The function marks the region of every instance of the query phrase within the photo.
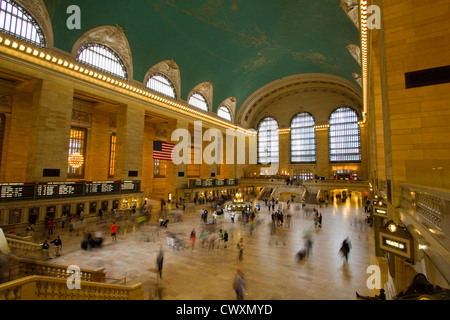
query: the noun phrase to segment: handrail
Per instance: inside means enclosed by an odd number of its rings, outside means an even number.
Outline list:
[[[11,248],[23,250],[32,251],[32,252],[41,250],[42,249],[42,245],[28,241],[25,241],[12,238],[6,237],[7,242],[9,247]]]
[[[53,264],[20,258],[16,258],[15,260],[18,264],[17,267],[19,276],[26,276],[33,275],[46,276],[58,278],[65,278],[69,277],[72,273],[67,273],[68,266],[62,265]],[[102,283],[106,282],[106,273],[103,268],[99,268],[94,270],[80,268],[80,279],[84,281],[102,282]]]
[[[67,279],[32,275],[5,283],[0,284],[0,300],[143,300],[142,284],[138,283],[131,286],[126,286],[86,281],[79,281],[79,288],[69,288]]]
[[[15,234],[10,233],[6,233],[4,234],[6,238],[10,238],[12,239],[24,241],[31,242],[32,237],[30,236],[19,236]]]

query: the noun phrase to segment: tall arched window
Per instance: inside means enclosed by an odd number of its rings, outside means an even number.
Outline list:
[[[207,101],[205,97],[200,93],[198,92],[194,92],[190,97],[188,103],[189,105],[205,111],[207,111],[209,110]]]
[[[259,122],[258,129],[258,147],[257,149],[258,153],[257,157],[258,159],[258,163],[264,164],[273,163],[279,163],[279,143],[278,124],[275,119],[270,117],[266,117]]]
[[[46,47],[45,38],[41,28],[31,15],[22,7],[13,1],[9,0],[0,0],[0,31],[38,46],[41,47]]]
[[[153,91],[160,93],[174,99],[176,99],[176,93],[174,85],[172,83],[169,78],[163,75],[158,73],[153,73],[155,74],[150,75],[146,84],[146,87]]]
[[[291,163],[311,163],[316,161],[316,141],[315,130],[314,126],[315,122],[313,116],[308,113],[300,113],[293,118],[291,122],[291,128],[290,132],[291,136]]]
[[[229,121],[232,121],[232,118],[230,110],[225,106],[221,106],[218,110],[217,115],[220,117],[225,119]]]
[[[360,133],[358,121],[358,115],[355,110],[348,107],[342,107],[332,112],[329,123],[329,142],[330,162],[357,162],[361,161],[361,156]]]
[[[77,60],[83,63],[99,70],[110,74],[126,80],[128,76],[126,68],[123,62],[117,54],[117,53],[110,48],[102,44],[98,43],[87,43],[81,47],[78,51],[77,56]]]

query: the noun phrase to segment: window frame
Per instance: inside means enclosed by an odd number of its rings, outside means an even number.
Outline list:
[[[311,113],[307,112],[300,112],[293,116],[291,120],[290,127],[290,164],[300,164],[305,163],[303,164],[317,163],[317,141],[315,127],[315,118]],[[313,156],[314,160],[308,161],[293,161],[293,149],[294,145],[293,142],[296,141],[306,140],[310,141],[313,140],[313,145],[314,147],[313,152]],[[313,136],[313,138],[299,138],[293,139],[293,134],[295,133],[295,129],[309,128],[311,126],[303,126],[293,127],[293,122],[302,115],[308,116],[312,119],[312,123],[311,127]],[[306,157],[309,155],[300,155],[296,157]],[[299,150],[300,152],[305,151],[311,151],[311,149],[306,150]],[[301,135],[305,132],[300,132]],[[307,144],[310,145],[312,144]]]
[[[67,179],[80,179],[84,178],[85,173],[86,159],[87,132],[87,128],[81,127],[71,126],[69,134],[69,142],[68,157],[73,153],[78,152],[83,155],[84,159],[83,165],[78,168],[72,168],[68,163],[67,174]],[[72,138],[72,131],[74,130],[78,131],[83,134],[81,138]],[[81,141],[80,146],[72,146],[75,144],[74,139]]]
[[[279,163],[279,134],[278,132],[279,126],[278,122],[274,117],[268,116],[260,120],[257,127],[257,133],[258,131],[257,138],[257,164],[262,164],[260,165],[275,163]],[[276,146],[273,146],[277,148],[276,155],[277,153],[276,160],[278,161],[271,162],[273,161],[267,162],[261,162],[261,160],[262,156],[260,155],[261,139],[260,132],[261,134],[261,127],[264,121],[268,119],[275,121],[276,127],[273,131],[276,132],[276,138],[277,139],[273,140],[274,139],[268,140],[268,143],[276,142]],[[272,155],[270,155],[263,158],[269,158],[271,161]],[[272,153],[271,149],[270,151],[269,149],[268,153]],[[273,130],[271,129],[266,131],[268,131],[268,132]],[[269,147],[273,147],[270,144]]]
[[[201,110],[205,112],[209,112],[209,106],[208,102],[206,98],[201,92],[195,91],[189,97],[188,101],[188,105],[197,109]],[[204,102],[205,104],[206,109],[203,109],[202,107],[195,105],[191,104],[190,102],[193,98],[197,100],[198,101]],[[199,99],[195,97],[199,96],[203,99]]]
[[[6,25],[6,18],[9,14],[10,18],[9,25],[11,27],[11,22],[15,19],[15,29],[13,32],[10,28],[0,27],[0,32],[2,32],[9,35],[42,48],[46,48],[46,38],[42,28],[36,20],[26,9],[16,2],[11,0],[0,0],[0,16],[4,15],[5,19],[0,22],[0,26],[4,21]],[[32,31],[33,28],[35,31],[34,39],[30,37],[27,37],[28,31]],[[14,10],[8,10],[10,7],[15,9],[23,15],[21,18],[18,14],[13,12]],[[23,27],[26,23],[26,32],[25,37],[22,33]],[[20,23],[20,33],[17,33],[17,28]],[[2,9],[4,3],[5,5],[5,9]]]
[[[117,137],[115,132],[114,132],[110,134],[110,144],[109,161],[108,174],[108,178],[113,178],[115,173],[115,159],[117,143]]]
[[[172,99],[177,99],[177,94],[176,89],[173,83],[168,76],[158,72],[154,72],[148,76],[146,83],[146,88],[156,93],[161,94]],[[169,95],[162,91],[150,87],[150,81],[153,81],[157,81],[167,88],[171,88],[173,92],[173,96]],[[165,83],[157,79],[153,79],[156,77],[160,77],[167,81],[169,83]]]
[[[226,120],[232,122],[233,117],[232,116],[230,109],[226,106],[225,105],[221,105],[218,109],[217,111],[217,115],[221,118]],[[224,117],[220,115],[219,116],[219,112],[222,110],[226,110],[225,112],[229,115],[229,119]]]
[[[82,63],[99,71],[124,80],[128,80],[128,72],[124,62],[120,57],[113,49],[106,45],[102,43],[96,42],[89,42],[82,45],[78,50],[76,56],[76,61]],[[102,65],[97,64],[102,61],[106,60],[111,63],[115,62],[118,66],[113,66],[113,69],[118,69],[119,66],[124,74],[122,75],[114,71],[108,70],[108,68]],[[102,53],[96,52],[90,49],[94,47],[101,49],[106,51],[114,57],[108,57]],[[87,50],[91,51],[86,53],[86,56],[90,55],[88,59],[82,59],[81,55]],[[90,59],[95,57],[96,61],[86,61]],[[103,57],[99,59],[98,55],[102,55]]]
[[[329,121],[329,163],[359,163],[362,161],[361,132],[359,122],[359,115],[357,111],[352,108],[348,106],[341,106],[333,111],[330,116]],[[342,112],[346,111],[354,113],[351,115],[347,115],[347,118],[351,118],[353,117],[357,120],[350,121],[348,122],[332,123],[333,117],[337,112]],[[337,130],[337,132],[344,131],[344,134],[333,135],[332,130],[335,125],[343,126],[343,128]],[[356,149],[359,151],[357,153],[353,152],[345,152],[331,154],[333,150],[350,150],[352,149]],[[342,148],[332,147],[332,143],[349,144],[352,145],[346,148],[340,147]],[[343,137],[344,141],[336,142],[336,137]],[[357,159],[345,159],[345,157],[350,158],[353,156]],[[345,134],[345,132],[350,132],[350,134]],[[334,159],[331,157],[335,157]]]

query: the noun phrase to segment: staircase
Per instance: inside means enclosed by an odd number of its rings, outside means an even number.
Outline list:
[[[306,191],[305,196],[305,202],[306,204],[315,205],[317,204],[317,193],[312,193],[308,191]]]

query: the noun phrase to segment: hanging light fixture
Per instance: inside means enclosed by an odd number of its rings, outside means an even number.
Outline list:
[[[84,162],[84,156],[78,152],[76,152],[69,155],[68,162],[69,165],[74,168],[78,168],[82,166]]]

